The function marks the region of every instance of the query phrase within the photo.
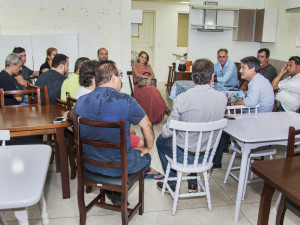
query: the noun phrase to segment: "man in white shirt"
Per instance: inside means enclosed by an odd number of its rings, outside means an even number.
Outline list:
[[[277,107],[276,112],[283,111],[291,111],[296,112],[297,110],[300,106],[300,57],[298,56],[292,56],[289,60],[287,64],[283,67],[281,71],[277,76],[272,82],[272,86],[274,90],[278,92],[275,97],[277,104],[276,102]],[[281,81],[282,77],[287,73],[289,77]]]

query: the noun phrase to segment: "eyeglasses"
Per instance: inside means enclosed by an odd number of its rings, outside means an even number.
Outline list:
[[[120,76],[121,81],[123,78],[123,73],[121,71]]]

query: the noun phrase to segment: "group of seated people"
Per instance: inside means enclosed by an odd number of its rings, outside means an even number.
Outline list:
[[[55,106],[57,97],[65,100],[66,92],[78,99],[70,114],[74,113],[82,117],[93,120],[117,122],[121,119],[126,120],[126,128],[128,156],[128,174],[144,169],[147,177],[159,180],[165,177],[150,167],[151,159],[149,153],[153,146],[155,139],[152,124],[159,123],[163,120],[165,114],[169,115],[166,123],[163,127],[161,135],[157,138],[156,145],[163,170],[166,172],[167,162],[165,154],[172,158],[172,131],[169,126],[171,120],[175,120],[187,122],[208,122],[223,119],[227,102],[225,95],[212,88],[214,82],[221,82],[234,87],[238,87],[237,70],[235,64],[228,59],[228,50],[220,49],[217,53],[218,62],[214,65],[209,59],[198,59],[193,63],[192,76],[195,86],[178,96],[173,102],[172,112],[170,112],[157,88],[151,85],[154,74],[149,62],[149,55],[143,51],[138,55],[137,64],[132,66],[132,71],[135,85],[134,90],[134,98],[127,94],[120,92],[122,85],[122,75],[113,61],[108,60],[108,51],[102,47],[98,52],[98,60],[90,60],[84,57],[77,59],[73,73],[68,79],[65,75],[69,72],[69,58],[62,54],[57,54],[53,57],[51,52],[47,59],[50,69],[41,72],[35,84],[39,86],[48,85],[50,104]],[[296,111],[300,105],[300,57],[292,56],[277,76],[273,67],[268,62],[270,53],[268,49],[259,49],[257,58],[252,56],[241,59],[241,78],[247,82],[247,96],[243,99],[231,104],[253,107],[259,104],[258,113],[272,112],[275,98],[277,102],[276,111]],[[0,74],[0,88],[7,90],[21,89],[22,87],[17,77],[21,75],[26,79],[22,69],[25,68],[26,54],[24,59],[16,53],[12,53],[7,56],[4,69]],[[108,161],[120,160],[120,156],[106,152],[86,148],[82,149],[85,155]],[[225,141],[221,141],[214,159],[214,168],[221,168],[222,155],[227,146],[228,137],[222,136]],[[92,172],[114,177],[121,175],[120,170],[107,170],[87,164],[86,168]],[[185,134],[178,132],[177,159],[180,163],[183,159],[183,153]],[[102,139],[109,142],[114,140],[118,134],[114,131],[108,132],[101,131]],[[191,147],[188,156],[188,161],[194,162],[196,141],[190,136]],[[96,132],[91,128],[81,130],[81,135],[87,138],[95,138]],[[130,128],[131,124],[138,125],[141,129],[144,138],[138,137]],[[21,102],[20,96],[15,96],[11,99],[5,98],[5,104],[17,104]],[[197,191],[196,180],[189,180],[188,188],[192,191]],[[146,85],[138,86],[138,78],[146,78]],[[112,199],[115,204],[119,204],[120,196],[116,193]],[[158,181],[157,185],[161,190],[163,182]],[[170,171],[170,177],[176,176],[175,171]],[[175,189],[175,183],[170,182],[170,186]],[[200,154],[199,164],[204,156]],[[281,80],[286,73],[288,78]],[[203,137],[205,142],[209,137]],[[277,91],[276,96],[273,91]]]

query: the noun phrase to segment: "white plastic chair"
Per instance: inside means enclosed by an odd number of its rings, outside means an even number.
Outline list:
[[[218,146],[222,131],[227,125],[227,119],[223,119],[218,121],[201,123],[193,123],[170,120],[170,128],[173,129],[173,158],[166,156],[167,161],[168,159],[168,164],[164,181],[162,190],[162,194],[164,194],[166,187],[174,200],[172,212],[172,215],[175,215],[178,199],[180,196],[181,198],[185,197],[206,196],[209,210],[210,212],[212,209],[211,200],[208,180],[209,178],[209,172],[213,165],[213,160],[216,150]],[[196,149],[194,163],[192,164],[188,164],[188,149],[189,145],[188,140],[189,133],[199,133],[199,136]],[[179,194],[181,180],[187,180],[190,179],[197,179],[197,184],[198,192],[194,193],[187,193]],[[185,132],[184,159],[183,163],[177,163],[177,132]],[[200,149],[205,149],[204,159],[202,163],[198,164],[198,160],[200,155]],[[175,192],[172,190],[167,182],[169,181],[173,181],[177,180]],[[169,174],[171,169],[177,170],[177,177],[169,178]],[[197,176],[182,176],[182,172],[189,173],[197,173]],[[209,137],[205,147],[203,140],[203,134],[208,135]],[[200,179],[200,173],[203,173],[204,181],[204,185]]]
[[[251,164],[254,160],[254,158],[258,157],[269,156],[271,160],[272,158],[273,160],[273,155],[276,154],[276,149],[272,149],[264,148],[265,149],[258,148],[260,149],[252,150],[252,151],[249,156],[246,171],[246,177],[244,185],[243,195],[242,199],[244,200],[247,184],[255,182],[261,181],[261,179],[257,179],[249,180],[248,182],[249,169]],[[226,183],[229,175],[230,175],[237,181],[239,181],[239,178],[234,174],[231,171],[240,169],[240,166],[233,167],[234,161],[237,153],[241,155],[241,149],[239,145],[235,142],[231,140],[231,146],[230,146],[233,151],[232,157],[231,158],[225,175],[224,182],[225,183]],[[241,105],[237,105],[235,106],[227,106],[226,109],[228,115],[234,115],[238,114],[239,111],[240,113],[241,114],[250,114],[254,109],[254,114],[257,114],[259,105],[255,107],[248,107]],[[253,178],[253,174],[251,171],[251,179]]]
[[[15,187],[8,186],[4,191],[7,198],[2,199],[5,196],[0,196],[3,202],[0,202],[0,223],[4,225],[8,225],[4,218],[2,210],[14,210],[15,215],[20,225],[28,225],[27,207],[32,205],[38,202],[40,208],[42,221],[42,225],[49,225],[48,215],[46,209],[46,204],[44,196],[43,189],[51,154],[51,148],[47,145],[31,145],[5,146],[5,141],[10,140],[10,132],[7,130],[0,130],[0,141],[2,141],[2,146],[0,146],[0,154],[2,158],[0,167],[6,169],[7,165],[11,166],[12,159],[16,161],[25,168],[17,172],[13,171],[8,175],[4,175],[4,180],[11,178],[10,186],[11,185]],[[12,197],[19,188],[14,188],[19,185],[22,184],[22,194],[18,193],[15,195],[20,197]],[[19,155],[13,154],[16,150],[23,154]],[[37,157],[37,159],[28,161],[29,157]],[[33,174],[29,173],[37,169],[38,172]],[[27,160],[27,164],[32,164],[23,166],[26,162],[25,157]],[[18,170],[17,166],[11,169]],[[34,167],[37,165],[43,165],[39,167]],[[4,163],[5,159],[9,164]],[[27,194],[30,189],[29,197]],[[8,189],[13,191],[9,193]],[[42,154],[38,154],[36,153],[42,152]],[[17,177],[22,175],[22,178]],[[18,174],[15,176],[11,174]],[[27,181],[30,185],[26,184]],[[17,184],[19,180],[20,184]]]

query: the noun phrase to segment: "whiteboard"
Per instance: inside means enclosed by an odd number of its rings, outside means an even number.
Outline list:
[[[75,63],[78,57],[78,39],[77,35],[22,35],[18,36],[6,35],[0,35],[0,70],[4,69],[5,65],[5,59],[8,54],[11,53],[14,47],[21,47],[25,49],[27,57],[27,61],[25,65],[31,69],[38,71],[41,65],[45,62],[46,56],[46,52],[49,47],[53,47],[57,49],[59,54],[60,53],[64,54],[69,57],[70,63],[69,68],[69,72],[73,72]]]

